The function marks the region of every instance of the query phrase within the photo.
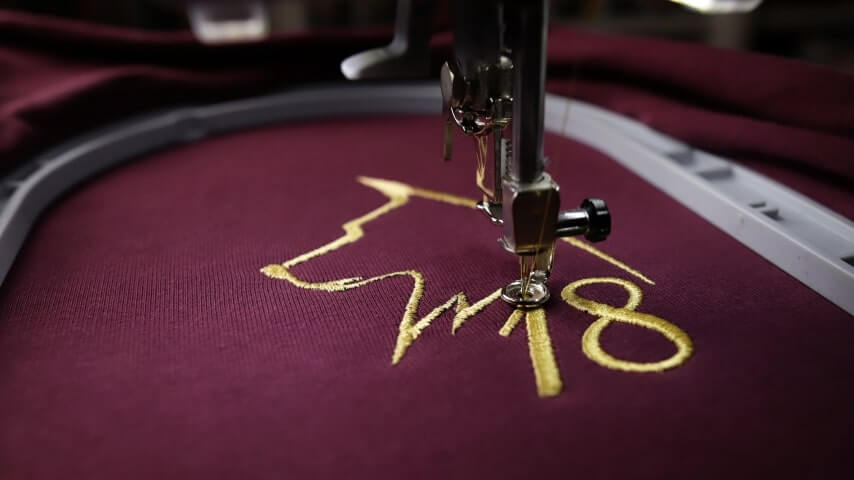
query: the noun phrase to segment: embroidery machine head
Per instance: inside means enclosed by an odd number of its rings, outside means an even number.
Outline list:
[[[560,211],[560,188],[544,169],[547,162],[543,152],[545,75],[549,0],[468,0],[452,2],[454,21],[454,57],[441,68],[440,81],[446,119],[444,149],[445,160],[451,157],[453,127],[458,127],[463,133],[480,139],[485,148],[487,137],[492,136],[493,151],[492,174],[494,189],[477,206],[496,225],[503,229],[498,244],[519,258],[521,275],[503,289],[502,299],[518,308],[535,308],[545,303],[550,297],[546,283],[552,270],[556,238],[581,235],[591,242],[605,241],[611,231],[611,216],[605,201],[595,198],[585,198],[577,209]],[[360,53],[342,61],[341,70],[349,79],[366,79],[423,74],[428,70],[427,53],[434,2],[427,0],[399,0],[394,40],[386,47]],[[672,0],[709,14],[753,9],[762,0]]]
[[[456,124],[467,136],[493,136],[493,162],[494,196],[479,202],[478,207],[493,223],[502,226],[501,247],[519,257],[521,278],[504,287],[502,298],[517,307],[536,307],[546,302],[550,296],[546,284],[552,269],[556,237],[582,235],[593,242],[605,240],[611,231],[611,219],[606,203],[599,199],[585,199],[576,210],[560,211],[560,188],[545,171],[546,160],[543,153],[546,43],[548,24],[548,1],[508,1],[477,0],[455,3],[454,58],[443,66],[440,81],[447,116],[446,123],[445,158],[451,155],[451,127]],[[509,139],[504,133],[509,128]]]
[[[453,2],[455,58],[442,67],[440,80],[446,118],[444,157],[450,159],[452,130],[456,125],[467,135],[484,138],[492,135],[494,194],[478,204],[478,208],[495,224],[503,229],[498,244],[519,258],[521,278],[504,287],[502,298],[517,307],[536,307],[546,302],[550,297],[546,282],[552,270],[556,237],[583,234],[590,242],[606,239],[611,229],[610,214],[604,200],[586,198],[578,209],[560,212],[560,188],[545,171],[546,160],[543,153],[546,34],[548,26],[548,0],[470,0],[462,2]],[[426,49],[431,27],[424,19],[432,17],[433,1],[399,0],[395,36],[389,47],[367,51],[346,59],[341,66],[342,72],[350,79],[378,78],[426,71]]]

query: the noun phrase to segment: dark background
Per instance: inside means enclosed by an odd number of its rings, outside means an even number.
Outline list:
[[[554,0],[552,4],[553,22],[578,28],[599,31],[669,38],[709,44],[725,48],[743,49],[819,63],[854,72],[854,3],[850,0],[767,0],[755,11],[747,15],[702,16],[664,0]],[[172,0],[0,0],[0,7],[100,23],[164,31],[189,29],[183,2]],[[323,28],[367,28],[392,24],[396,0],[266,0],[265,4],[270,18],[270,26],[273,31],[295,31]],[[447,11],[447,1],[444,6],[440,10]]]

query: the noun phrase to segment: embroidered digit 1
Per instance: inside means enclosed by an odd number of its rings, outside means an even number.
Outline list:
[[[582,279],[568,284],[562,291],[562,298],[572,307],[600,317],[585,330],[582,340],[582,349],[586,356],[595,362],[609,369],[631,372],[658,372],[679,366],[689,358],[693,348],[691,339],[685,332],[675,325],[661,318],[648,314],[635,311],[642,299],[642,291],[637,285],[627,280],[611,277],[599,277]],[[616,358],[605,351],[601,345],[600,338],[603,331],[614,321],[635,325],[657,331],[677,346],[677,352],[669,358],[660,361],[641,363]],[[580,296],[575,292],[580,287],[593,284],[615,284],[624,288],[630,296],[626,304],[621,308],[597,302]]]

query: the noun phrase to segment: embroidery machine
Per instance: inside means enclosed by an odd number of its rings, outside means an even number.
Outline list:
[[[485,137],[493,136],[492,191],[482,185],[483,169],[478,171],[479,185],[484,192],[484,200],[477,205],[492,223],[503,228],[498,244],[519,258],[521,277],[505,286],[501,298],[517,307],[536,307],[546,302],[550,296],[546,283],[551,273],[556,238],[581,235],[593,243],[605,240],[611,232],[611,216],[604,199],[585,198],[577,209],[560,211],[560,188],[545,170],[547,162],[543,149],[544,132],[546,56],[549,0],[468,0],[453,3],[455,57],[442,66],[440,81],[446,119],[444,157],[450,160],[454,125],[467,135],[480,138],[480,164],[486,152]],[[423,74],[427,71],[426,55],[431,32],[433,2],[429,0],[399,0],[394,40],[388,46],[354,55],[341,64],[342,73],[349,79],[375,79]],[[673,0],[701,11],[715,13],[754,9],[762,0],[727,0],[719,1]]]
[[[376,82],[284,85],[283,91],[222,103],[181,106],[117,118],[90,134],[69,123],[68,142],[34,156],[4,184],[0,205],[0,276],[5,275],[11,256],[26,244],[4,286],[0,328],[5,367],[0,377],[3,418],[0,478],[31,475],[49,478],[67,472],[100,476],[204,475],[357,477],[554,477],[589,471],[606,478],[625,476],[712,478],[733,475],[834,478],[847,471],[844,440],[854,428],[848,405],[854,402],[851,318],[748,250],[756,248],[785,267],[806,270],[808,281],[823,281],[854,314],[854,284],[819,268],[819,247],[854,275],[854,228],[730,161],[621,114],[546,93],[543,128],[577,154],[577,173],[555,154],[551,173],[567,195],[571,174],[603,186],[620,229],[603,250],[641,270],[632,274],[567,247],[557,254],[549,309],[516,310],[495,302],[452,337],[458,318],[512,280],[489,275],[506,254],[491,243],[492,228],[471,208],[414,198],[406,204],[357,182],[356,175],[381,174],[399,195],[401,183],[444,189],[448,169],[466,175],[472,163],[456,161],[438,170],[442,101],[437,69],[432,81],[423,83]],[[66,39],[58,35],[44,45],[9,45],[10,29],[6,49],[39,66],[42,56],[59,60],[63,88],[94,77],[109,96],[61,91],[54,110],[64,122],[92,103],[150,92],[131,61],[152,51],[139,41],[114,48],[115,34],[102,38],[89,53],[62,47]],[[116,72],[132,74],[131,81],[105,82],[94,54],[108,47]],[[299,75],[317,57],[297,41],[305,56],[267,55]],[[290,281],[266,278],[257,269],[279,261]],[[200,52],[183,41],[154,44],[159,52]],[[344,49],[327,52],[324,71],[334,75]],[[613,43],[621,53],[638,54],[636,38]],[[21,31],[36,39],[54,20]],[[810,241],[823,218],[832,235]],[[711,130],[743,117],[726,114],[707,127]],[[447,245],[447,238],[461,230],[480,232]],[[409,151],[423,163],[402,162],[397,153]],[[187,90],[166,82],[163,94]],[[665,334],[646,325],[680,327]],[[206,83],[216,73],[194,75]]]
[[[637,121],[583,102],[543,93],[543,79],[547,2],[531,5],[515,0],[494,1],[472,0],[454,7],[457,20],[456,60],[443,69],[444,99],[435,83],[372,82],[291,89],[282,93],[210,106],[180,108],[134,120],[80,138],[34,159],[5,178],[7,200],[0,204],[0,282],[6,276],[38,213],[73,185],[97,173],[153,149],[243,128],[328,115],[381,114],[399,113],[436,115],[444,101],[446,126],[481,135],[493,133],[501,169],[510,173],[501,180],[500,197],[481,203],[481,209],[503,226],[502,243],[518,255],[527,271],[506,289],[505,299],[518,306],[532,306],[547,300],[546,278],[552,263],[553,239],[567,234],[605,235],[604,220],[592,226],[587,208],[557,213],[557,187],[542,174],[539,182],[521,182],[543,171],[542,143],[543,129],[602,152],[848,312],[854,313],[854,298],[850,294],[854,281],[854,224],[796,192],[723,157],[717,156],[655,131]],[[433,4],[428,0],[399,0],[394,38],[388,46],[363,52],[342,61],[341,70],[349,79],[386,79],[398,77],[423,77],[429,73],[427,58]],[[262,31],[263,18],[252,15],[238,22],[224,20],[203,2],[189,6],[194,33],[205,43],[234,42],[234,36],[250,38]],[[671,0],[703,12],[718,13],[751,10],[760,0]],[[458,80],[471,70],[477,73],[477,82]],[[486,27],[503,18],[516,26]],[[539,232],[547,218],[556,227]],[[538,198],[539,187],[555,198]],[[595,215],[607,211],[592,201]],[[522,45],[513,53],[507,45]]]

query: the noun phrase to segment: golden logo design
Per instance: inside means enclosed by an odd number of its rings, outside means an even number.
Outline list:
[[[588,358],[606,368],[630,372],[659,372],[682,365],[692,354],[692,342],[689,336],[677,326],[657,316],[637,311],[642,299],[642,290],[634,282],[614,277],[577,279],[561,291],[561,297],[572,307],[598,317],[583,333],[582,350]],[[322,246],[279,264],[268,265],[260,271],[271,278],[284,280],[299,288],[332,292],[344,292],[393,277],[411,277],[413,288],[404,309],[391,359],[393,365],[400,363],[408,350],[421,333],[439,316],[453,308],[452,334],[462,327],[464,323],[498,299],[501,293],[501,288],[472,304],[463,291],[458,293],[419,319],[418,313],[425,286],[424,275],[416,270],[405,270],[367,278],[353,277],[317,282],[302,280],[291,271],[296,266],[358,241],[365,235],[362,226],[408,203],[410,198],[415,197],[473,209],[476,201],[446,193],[423,189],[392,181],[359,176],[358,182],[379,192],[388,198],[387,202],[373,210],[342,225],[344,235]],[[549,335],[545,310],[514,310],[498,333],[505,337],[509,336],[524,316],[528,339],[529,351],[538,395],[545,397],[558,395],[562,389],[562,382]],[[677,352],[667,359],[654,362],[635,362],[614,357],[603,349],[600,339],[602,333],[612,322],[621,322],[649,329],[661,334],[677,347]],[[622,287],[630,296],[625,306],[617,307],[582,297],[576,292],[579,288],[593,284],[613,284]],[[577,239],[565,238],[565,242],[618,268],[647,284],[654,285],[653,281],[624,263]]]

